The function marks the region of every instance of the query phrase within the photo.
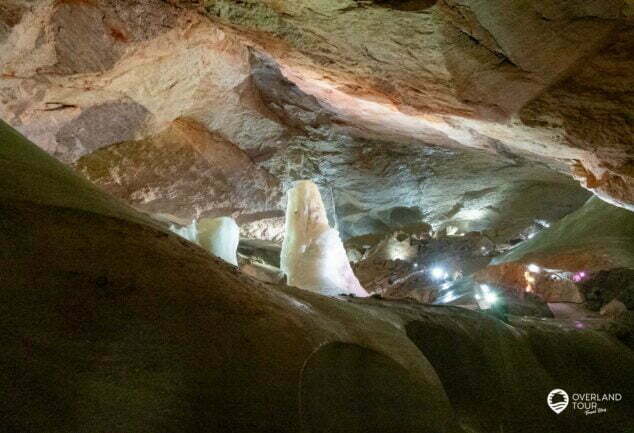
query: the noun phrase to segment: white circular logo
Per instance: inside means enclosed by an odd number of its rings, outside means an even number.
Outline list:
[[[565,410],[569,403],[569,397],[565,390],[559,389],[554,389],[548,394],[547,401],[548,406],[557,414],[559,414]]]

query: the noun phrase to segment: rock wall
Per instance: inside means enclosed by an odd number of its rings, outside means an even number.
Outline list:
[[[609,266],[620,267],[634,267],[634,215],[630,212],[604,203],[593,197],[582,208],[559,221],[550,228],[540,232],[531,239],[524,242],[505,255],[494,259],[494,264],[501,264],[520,260],[524,262],[534,261],[546,267],[555,267],[569,263],[568,270],[599,269]],[[557,255],[562,257],[561,261],[556,260]]]
[[[328,104],[337,114],[340,124],[364,136],[406,139],[449,146],[461,145],[584,167],[588,174],[581,183],[599,196],[625,207],[632,207],[631,119],[634,103],[630,92],[633,36],[631,4],[623,0],[599,2],[532,2],[521,0],[509,2],[441,0],[431,7],[405,10],[371,2],[263,2],[256,6],[252,3],[222,0],[207,2],[207,13],[221,22],[235,24],[240,29],[248,29],[247,37],[273,54],[283,66],[284,74],[307,93]]]
[[[529,264],[535,264],[542,268],[551,270],[555,273],[569,273],[568,280],[576,273],[580,276],[578,281],[561,282],[562,286],[554,291],[552,301],[556,301],[557,293],[569,293],[565,300],[572,301],[578,297],[579,291],[575,286],[594,273],[615,268],[634,268],[634,214],[624,209],[618,208],[593,197],[582,208],[559,221],[549,228],[538,233],[531,239],[523,242],[504,255],[494,258],[490,266],[476,273],[475,277],[477,281],[497,284],[510,289],[522,292],[527,285],[525,273]],[[536,290],[548,296],[550,283],[539,282],[543,287]]]
[[[160,213],[172,216],[175,221],[181,221],[226,215],[234,216],[240,224],[257,221],[267,216],[283,216],[281,183],[265,170],[258,167],[246,153],[219,135],[211,133],[201,124],[192,120],[179,118],[158,134],[141,140],[118,143],[82,156],[73,166],[109,193],[122,198],[137,208],[151,214]]]
[[[577,208],[587,197],[565,173],[574,161],[575,175],[595,179],[588,184],[604,197],[625,205],[629,199],[628,114],[631,110],[627,49],[632,39],[615,1],[578,9],[555,5],[543,6],[534,14],[520,13],[537,6],[507,5],[508,18],[497,17],[484,2],[438,2],[431,7],[401,8],[384,3],[330,2],[207,2],[207,9],[196,9],[196,3],[158,0],[75,2],[10,0],[0,11],[5,37],[0,40],[0,116],[58,159],[81,166],[98,184],[141,209],[180,217],[230,215],[262,232],[279,225],[280,195],[296,179],[313,178],[327,194],[326,207],[345,237],[393,230],[412,221],[399,219],[405,209],[437,226],[449,223],[471,230],[492,230],[494,238],[510,239],[536,219],[555,220]],[[217,180],[212,198],[205,181],[191,175],[212,172],[209,159],[186,150],[190,139],[210,142],[214,152],[234,146],[241,172],[252,172],[264,189]],[[517,27],[527,28],[536,50],[523,50],[523,38],[506,33]],[[169,146],[180,146],[177,173],[167,171]],[[99,165],[101,157],[108,159],[120,184]],[[201,131],[173,130],[185,118]],[[588,43],[566,45],[564,34]],[[476,211],[483,215],[478,221],[464,217]],[[258,198],[245,204],[243,192]],[[544,62],[545,53],[559,61]]]

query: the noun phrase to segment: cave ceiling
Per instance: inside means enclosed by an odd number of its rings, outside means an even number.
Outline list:
[[[592,193],[611,203],[630,209],[634,208],[634,75],[634,35],[632,3],[624,1],[493,1],[463,0],[361,1],[297,0],[188,2],[149,0],[122,3],[114,0],[95,1],[9,0],[0,5],[0,116],[49,153],[71,165],[101,187],[146,212],[183,224],[202,216],[230,215],[251,229],[245,235],[276,237],[283,228],[284,193],[294,180],[310,178],[320,185],[330,217],[345,237],[386,230],[424,220],[438,228],[453,226],[462,231],[481,230],[500,240],[514,237],[538,221],[554,221],[580,207]]]

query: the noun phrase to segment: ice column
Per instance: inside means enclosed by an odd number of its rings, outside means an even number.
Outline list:
[[[319,190],[313,182],[304,180],[296,182],[294,187],[288,191],[287,196],[285,235],[281,253],[281,269],[287,276],[288,285],[328,295],[351,294],[358,296],[368,296],[351,269],[347,256],[338,232],[329,226],[325,209]]]
[[[198,233],[198,243],[204,248],[216,256],[236,266],[238,265],[236,253],[239,241],[239,228],[235,221],[229,217],[219,217],[217,218],[204,218],[199,220],[197,225]]]

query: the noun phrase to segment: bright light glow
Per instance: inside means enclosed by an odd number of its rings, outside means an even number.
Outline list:
[[[406,260],[406,255],[402,249],[393,247],[389,250],[388,254],[387,254],[391,261],[392,260]]]
[[[479,284],[479,290],[475,290],[475,299],[477,303],[480,308],[485,310],[490,309],[492,305],[498,301],[498,296],[496,292],[492,288],[486,284]]]
[[[412,250],[410,245],[408,241],[401,242],[393,238],[390,238],[386,247],[386,253],[387,257],[391,260],[398,260],[407,261],[413,257]]]
[[[584,271],[580,271],[580,272],[573,274],[572,279],[575,282],[580,282],[587,277],[587,273]]]
[[[485,214],[486,213],[482,210],[478,209],[466,209],[468,210],[464,210],[460,211],[459,216],[464,219],[469,220],[477,220],[482,218]]]
[[[417,268],[419,266],[417,265],[419,264],[415,263],[414,262],[413,267]]]
[[[449,288],[450,286],[451,288],[451,284],[450,282],[446,282],[444,283],[440,286],[441,288],[441,290],[445,290]]]
[[[528,234],[527,238],[530,239],[532,239],[535,235],[536,233],[533,232],[533,233]]]
[[[488,292],[484,294],[484,299],[487,303],[491,304],[495,303],[498,299],[497,295],[495,293],[491,292]]]
[[[432,278],[439,280],[447,277],[445,276],[447,275],[443,268],[439,267],[435,267],[431,269],[431,272]]]
[[[453,291],[449,291],[445,296],[445,302],[450,302],[452,301],[457,298],[454,296]]]
[[[551,224],[547,221],[543,220],[537,220],[535,221],[543,227],[546,228],[550,228]]]
[[[458,227],[454,226],[447,226],[446,229],[446,234],[449,236],[455,236],[458,232]]]
[[[527,268],[530,272],[537,273],[541,272],[541,268],[538,265],[534,264],[529,264],[527,267]]]

